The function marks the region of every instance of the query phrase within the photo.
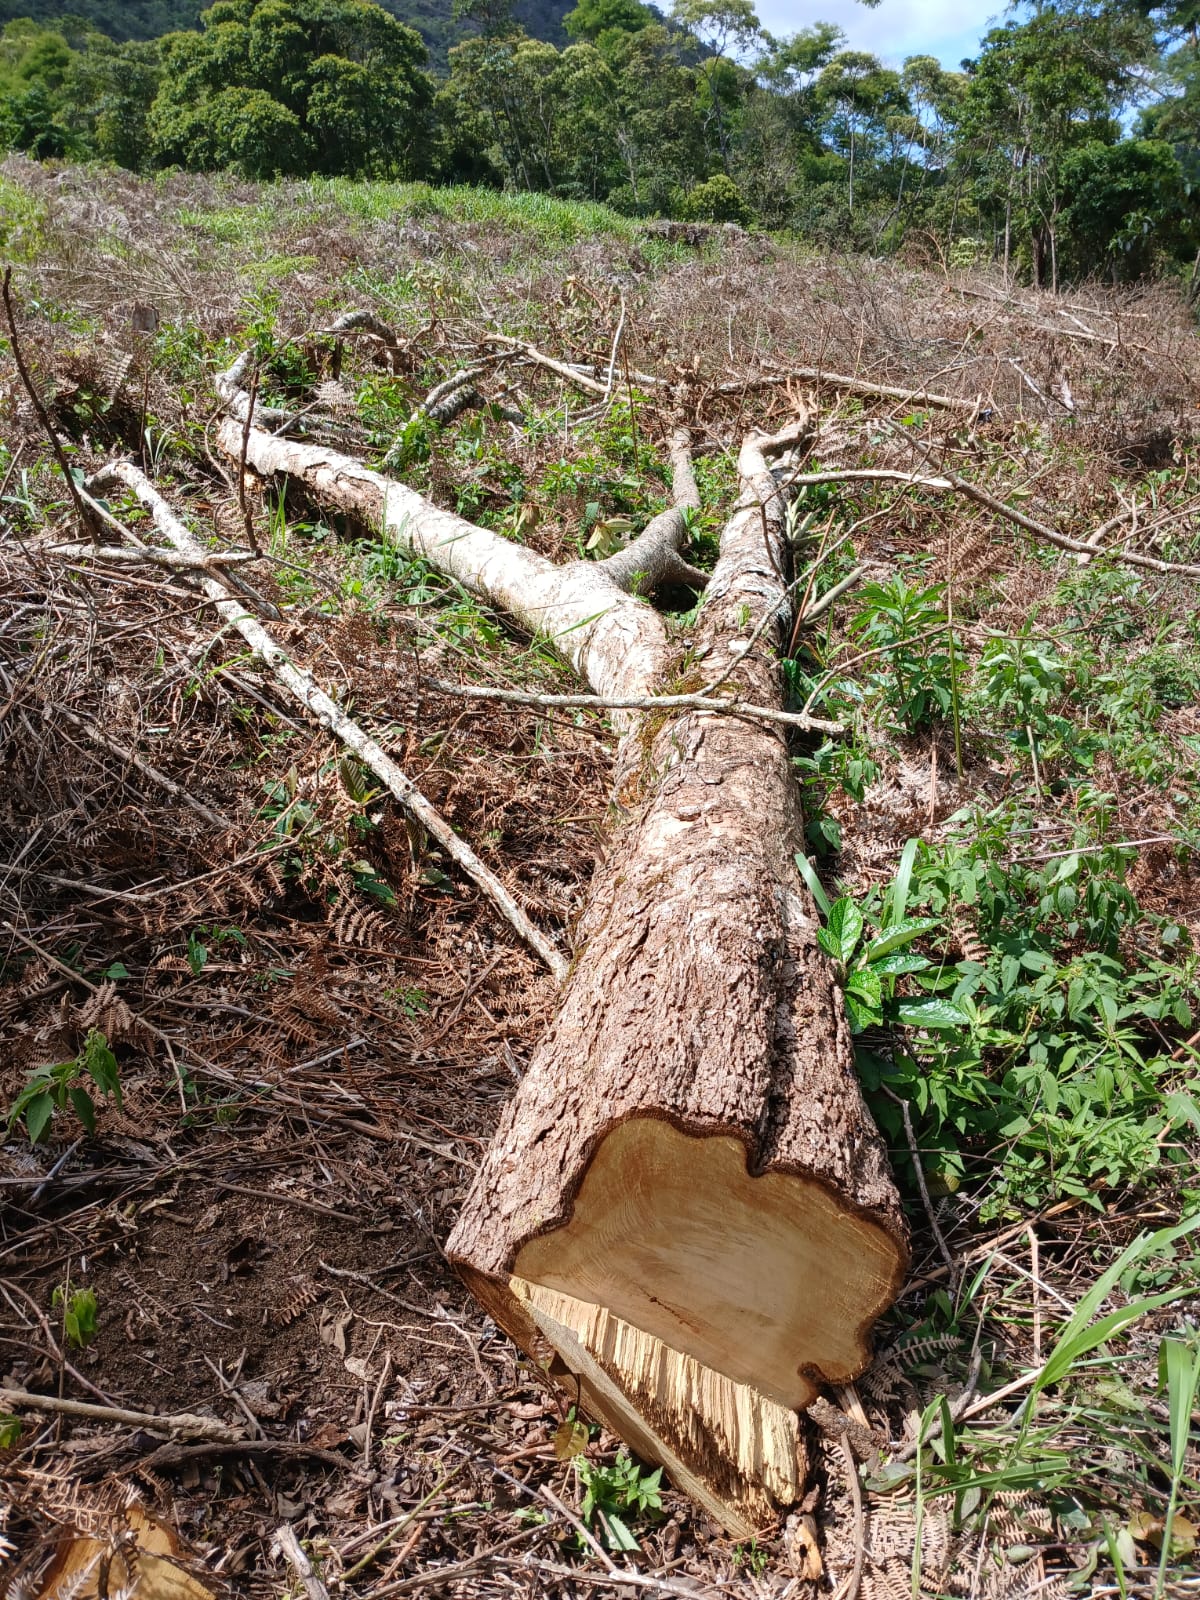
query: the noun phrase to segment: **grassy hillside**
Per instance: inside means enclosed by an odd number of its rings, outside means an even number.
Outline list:
[[[196,27],[204,0],[65,0],[0,0],[0,25],[23,16],[45,23],[67,15],[86,18],[117,40],[153,38],[171,30]],[[452,18],[452,0],[379,0],[386,10],[417,28],[426,41],[435,64],[443,65],[448,49],[464,31]],[[574,8],[575,0],[518,0],[515,10],[516,18],[531,35],[562,45],[566,40],[561,19]]]

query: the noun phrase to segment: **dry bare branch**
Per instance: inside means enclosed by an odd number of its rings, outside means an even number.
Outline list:
[[[261,624],[230,596],[227,588],[214,577],[207,576],[197,579],[221,616],[233,625],[286,689],[372,771],[396,799],[492,901],[521,939],[540,956],[554,975],[561,980],[569,969],[566,959],[534,925],[493,872],[458,835],[394,761],[315,682],[310,673],[297,667]],[[153,516],[156,527],[180,552],[194,558],[204,558],[203,546],[174,513],[147,477],[130,462],[113,462],[92,479],[93,488],[115,481],[130,489]]]

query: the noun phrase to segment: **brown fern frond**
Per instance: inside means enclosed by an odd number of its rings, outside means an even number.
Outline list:
[[[116,982],[108,981],[99,986],[78,1009],[77,1016],[80,1029],[88,1030],[96,1029],[103,1034],[109,1045],[127,1043],[146,1050],[153,1044],[154,1036],[145,1023],[135,1015],[118,992]]]
[[[962,959],[974,962],[985,967],[988,960],[988,950],[979,939],[976,925],[965,907],[955,906],[951,915],[950,922]]]
[[[289,1300],[275,1312],[274,1320],[276,1326],[283,1328],[290,1326],[303,1315],[305,1311],[321,1297],[321,1292],[313,1283],[307,1283],[298,1288]]]
[[[380,910],[362,908],[347,896],[339,903],[332,927],[333,936],[339,944],[362,948],[385,949],[394,942],[395,923]]]

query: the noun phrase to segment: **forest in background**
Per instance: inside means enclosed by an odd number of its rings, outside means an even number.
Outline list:
[[[1016,12],[982,39],[979,55],[952,72],[930,55],[911,56],[898,71],[846,43],[837,27],[819,20],[782,39],[761,27],[750,0],[674,0],[668,16],[635,0],[583,0],[564,15],[562,5],[514,6],[510,0],[454,0],[453,17],[433,0],[398,0],[386,9],[367,0],[222,0],[200,15],[200,26],[151,38],[114,38],[119,10],[127,32],[175,23],[186,8],[162,2],[133,7],[91,4],[87,16],[49,17],[49,6],[28,5],[0,31],[0,145],[44,159],[101,160],[132,170],[232,171],[247,177],[344,176],[463,183],[601,202],[626,215],[756,225],[821,243],[885,254],[906,245],[958,268],[994,260],[1037,286],[1101,277],[1117,283],[1160,272],[1194,281],[1200,225],[1193,183],[1200,168],[1200,41],[1191,0],[1061,0]]]
[[[86,22],[115,40],[150,40],[172,31],[197,29],[204,0],[66,0],[0,0],[0,26],[16,19],[28,19],[60,29],[65,18]],[[436,68],[445,69],[449,48],[476,28],[469,17],[456,17],[453,0],[379,0],[384,10],[420,32]],[[516,0],[511,11],[515,22],[531,35],[562,46],[569,40],[562,22],[575,0]]]

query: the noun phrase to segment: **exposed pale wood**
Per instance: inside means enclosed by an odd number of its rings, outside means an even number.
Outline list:
[[[851,1211],[830,1189],[790,1170],[747,1171],[747,1146],[732,1134],[694,1137],[659,1117],[632,1117],[616,1125],[594,1152],[564,1225],[527,1241],[516,1256],[515,1275],[602,1307],[741,1384],[751,1384],[780,1405],[800,1410],[814,1400],[822,1382],[838,1382],[862,1370],[870,1358],[864,1331],[895,1291],[896,1241],[881,1226]]]
[[[309,1600],[329,1600],[328,1590],[301,1545],[293,1527],[290,1523],[284,1523],[276,1531],[273,1543],[276,1550],[281,1554],[300,1582]]]
[[[599,1307],[516,1277],[510,1279],[510,1291],[570,1377],[581,1385],[580,1403],[646,1459],[663,1464],[675,1485],[697,1501],[736,1538],[751,1538],[777,1520],[780,1511],[803,1496],[808,1470],[808,1454],[797,1414],[699,1363]],[[730,1467],[722,1476],[721,1465],[728,1460]]]

